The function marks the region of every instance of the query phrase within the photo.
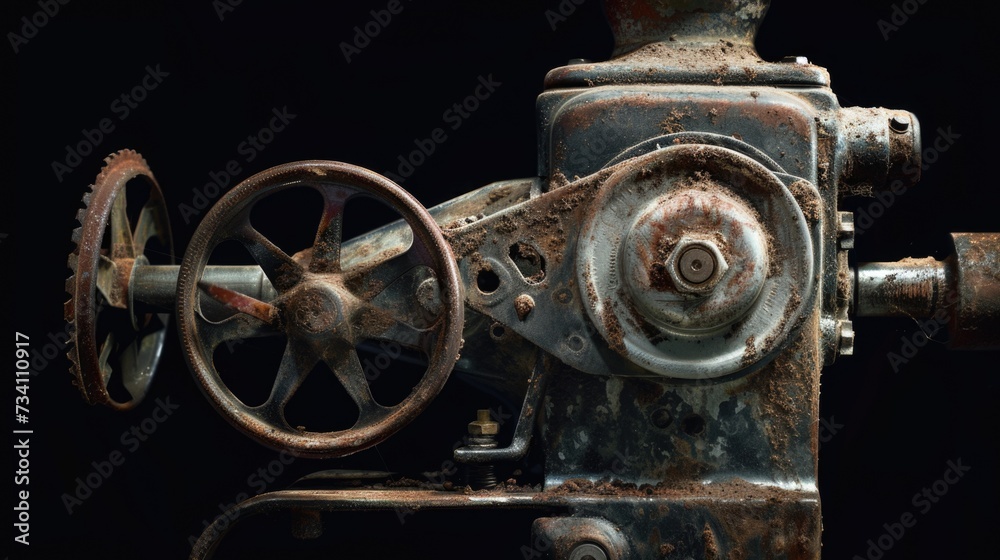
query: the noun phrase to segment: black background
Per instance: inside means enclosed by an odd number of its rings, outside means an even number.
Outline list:
[[[395,171],[395,158],[440,126],[444,110],[474,91],[479,76],[491,76],[503,84],[403,185],[428,207],[495,180],[536,175],[534,103],[546,71],[573,58],[607,59],[612,43],[597,0],[587,0],[553,30],[544,16],[558,1],[404,1],[405,9],[348,65],[339,47],[386,2],[370,1],[339,4],[243,2],[220,21],[211,2],[86,3],[78,0],[68,4],[14,56],[16,95],[12,118],[16,177],[5,190],[2,251],[10,328],[30,335],[40,348],[50,332],[61,331],[65,260],[80,198],[108,153],[128,146],[142,152],[158,177],[172,212],[175,240],[181,252],[197,223],[185,224],[177,208],[237,154],[237,145],[267,123],[272,109],[286,106],[297,117],[253,162],[243,164],[237,181],[278,163],[313,158],[351,162],[380,172]],[[135,410],[123,414],[85,405],[71,384],[66,360],[59,356],[32,378],[31,548],[13,544],[13,557],[185,558],[189,538],[241,492],[254,493],[247,477],[278,457],[226,425],[198,392],[172,335],[150,398]],[[951,459],[973,467],[884,557],[903,558],[974,557],[995,532],[998,465],[995,435],[999,426],[997,353],[948,353],[937,339],[895,373],[885,357],[918,328],[909,320],[858,320],[856,355],[824,370],[821,417],[844,426],[821,448],[820,485],[824,505],[824,558],[852,558],[913,507],[911,496],[941,477]],[[998,122],[993,91],[996,8],[969,2],[930,0],[886,41],[876,23],[892,14],[892,2],[775,0],[758,39],[765,60],[800,54],[829,69],[842,104],[909,109],[920,117],[927,144],[943,126],[962,136],[858,241],[857,261],[894,260],[907,256],[946,256],[948,231],[998,231],[994,143]],[[314,469],[350,466],[410,471],[435,470],[474,409],[493,402],[453,380],[421,419],[377,449],[342,461],[294,461],[267,489],[280,489]],[[70,516],[59,497],[121,445],[121,433],[149,416],[156,397],[169,397],[181,408]],[[470,557],[469,545],[493,551],[503,542],[527,542],[528,524],[490,527],[467,515],[441,530],[455,538],[435,543],[440,557]],[[58,182],[50,165],[107,116],[117,126],[79,166]],[[158,63],[170,75],[122,122],[108,106]],[[338,534],[384,539],[421,537],[389,516]],[[14,31],[38,6],[28,1],[3,16],[3,31]]]

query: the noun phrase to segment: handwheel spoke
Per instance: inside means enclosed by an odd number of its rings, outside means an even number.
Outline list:
[[[154,318],[149,324],[145,326],[128,347],[123,351],[120,359],[122,366],[122,382],[133,399],[140,400],[145,396],[158,363],[167,331],[165,324],[161,319]]]
[[[422,247],[412,246],[409,250],[364,270],[348,272],[345,282],[348,288],[358,297],[364,301],[371,301],[395,281],[417,266],[426,266],[431,260]]]
[[[414,326],[394,316],[388,311],[369,304],[364,306],[355,316],[354,324],[355,340],[369,339],[395,342],[405,347],[420,351],[427,355],[430,355],[437,332],[435,328],[422,329]]]
[[[195,315],[207,351],[211,354],[220,344],[241,340],[280,335],[279,331],[257,318],[246,314],[237,314],[218,322],[213,322],[203,318],[197,311]]]
[[[163,227],[157,214],[163,211],[163,209],[159,202],[151,199],[141,210],[133,235],[132,241],[135,255],[144,255],[146,243],[153,237],[161,238]]]
[[[131,258],[135,257],[131,228],[127,211],[126,189],[122,188],[117,194],[112,204],[110,215],[111,239],[111,259]]]
[[[201,290],[213,299],[231,309],[258,319],[264,323],[272,326],[277,324],[279,316],[277,308],[269,304],[248,296],[220,286],[201,281],[197,284]]]
[[[308,346],[297,342],[294,338],[290,338],[284,352],[270,395],[267,400],[261,407],[266,415],[270,416],[272,420],[288,426],[284,416],[284,409],[305,380],[314,366],[318,363],[318,358]]]
[[[363,425],[372,422],[379,414],[389,410],[374,400],[357,352],[353,347],[345,345],[330,345],[324,354],[323,359],[359,409],[359,418],[355,426]]]
[[[114,293],[114,284],[117,279],[117,267],[114,261],[104,255],[100,255],[98,262],[96,286],[98,290],[104,297],[107,302],[115,302]]]
[[[109,381],[112,373],[111,367],[109,363],[109,359],[112,351],[115,345],[115,338],[113,332],[109,332],[105,340],[100,349],[98,360],[98,365],[100,370],[102,381],[102,386],[107,387]]]
[[[340,256],[343,230],[343,220],[344,210],[347,200],[356,191],[338,186],[324,186],[320,188],[324,198],[324,209],[313,247],[312,258],[309,267],[310,271],[319,273],[330,272],[339,272],[341,268]]]
[[[303,274],[302,267],[247,222],[246,224],[235,236],[247,249],[276,289],[280,292],[288,290],[300,280]]]

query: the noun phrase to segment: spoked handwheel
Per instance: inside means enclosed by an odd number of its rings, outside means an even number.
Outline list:
[[[302,456],[335,458],[365,449],[388,438],[423,411],[445,383],[457,359],[461,344],[463,306],[457,269],[452,252],[432,218],[414,198],[390,180],[362,168],[338,162],[306,161],[278,166],[247,179],[223,197],[200,224],[183,259],[178,280],[178,320],[181,342],[190,368],[211,402],[229,422],[263,444]],[[412,231],[412,244],[400,253],[378,261],[342,265],[341,252],[344,203],[358,194],[378,199],[401,215]],[[312,247],[293,255],[286,253],[251,224],[252,208],[269,196],[293,187],[310,187],[322,195],[324,208]],[[360,410],[354,426],[337,432],[311,432],[290,426],[284,410],[311,370],[324,363]],[[288,342],[276,371],[244,371],[241,375],[273,377],[270,395],[262,405],[245,405],[223,381],[213,359],[215,348],[232,341],[284,335]],[[425,354],[428,369],[407,397],[395,406],[382,406],[373,397],[356,350],[361,341],[392,341]],[[202,280],[214,248],[227,241],[236,241],[245,247],[278,294],[266,301]],[[209,304],[221,304],[229,316],[220,319],[205,311]]]
[[[131,295],[131,281],[136,267],[152,264],[174,264],[174,256],[167,210],[159,187],[142,156],[131,150],[122,150],[107,157],[105,166],[86,195],[77,217],[82,226],[73,231],[74,249],[67,263],[73,274],[66,282],[66,289],[71,298],[65,305],[65,318],[72,326],[71,344],[68,350],[76,383],[88,403],[105,405],[120,410],[130,409],[140,402],[148,391],[158,364],[165,339],[169,314],[136,311]],[[120,387],[119,391],[108,390],[111,386]]]

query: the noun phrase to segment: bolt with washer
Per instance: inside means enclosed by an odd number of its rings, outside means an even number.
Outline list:
[[[718,247],[712,241],[696,239],[682,239],[677,245],[666,261],[665,265],[678,291],[685,293],[698,294],[706,294],[712,291],[722,278],[728,269],[728,264]]]

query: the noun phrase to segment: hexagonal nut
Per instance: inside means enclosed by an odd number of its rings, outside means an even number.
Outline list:
[[[477,420],[469,423],[468,428],[468,434],[475,436],[490,436],[499,434],[499,423],[491,419],[491,415],[489,410],[479,410],[477,413]]]
[[[728,269],[728,264],[718,246],[711,240],[689,237],[684,237],[677,244],[664,264],[674,284],[681,293],[685,293],[703,295],[711,292],[718,284],[725,275]]]

